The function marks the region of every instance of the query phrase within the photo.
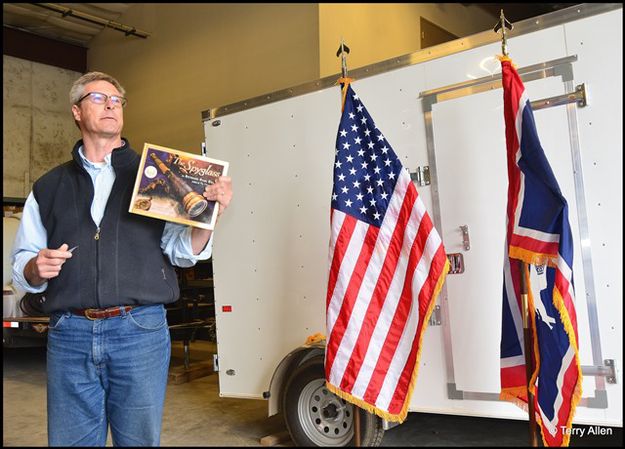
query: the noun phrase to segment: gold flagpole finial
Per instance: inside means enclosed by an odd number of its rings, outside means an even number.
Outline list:
[[[341,36],[341,42],[336,54],[337,57],[341,56],[342,76],[337,82],[343,84],[342,100],[342,108],[344,108],[345,101],[345,97],[347,92],[347,88],[349,84],[353,80],[347,76],[347,65],[346,61],[347,55],[350,51],[349,47],[345,44],[343,39]]]
[[[347,64],[346,62],[347,54],[349,54],[350,50],[344,42],[343,38],[341,36],[341,42],[336,54],[337,57],[341,57],[342,76],[343,78],[347,78]]]
[[[508,57],[507,41],[506,32],[506,28],[511,31],[513,28],[513,24],[506,19],[504,15],[503,8],[500,11],[500,18],[498,22],[495,26],[493,30],[496,34],[501,28],[502,32],[502,53],[504,57]]]

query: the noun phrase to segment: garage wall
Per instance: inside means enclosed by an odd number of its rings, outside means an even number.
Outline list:
[[[70,159],[70,153],[75,141],[81,136],[72,119],[68,93],[74,81],[82,73],[9,56],[3,54],[3,197],[25,198],[30,191],[33,182],[52,167]]]
[[[125,110],[125,134],[137,151],[141,151],[145,142],[199,153],[203,135],[201,111],[318,78],[319,71],[318,28],[318,4],[134,4],[118,21],[152,33],[146,40],[128,36],[113,30],[105,30],[93,40],[88,53],[88,69],[108,72],[116,77],[126,89],[129,102]]]

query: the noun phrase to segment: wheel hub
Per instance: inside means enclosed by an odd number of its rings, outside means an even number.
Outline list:
[[[316,379],[308,384],[303,390],[300,396],[299,407],[301,422],[305,431],[309,438],[319,445],[345,445],[352,439],[353,406],[337,396],[328,390],[323,379]]]

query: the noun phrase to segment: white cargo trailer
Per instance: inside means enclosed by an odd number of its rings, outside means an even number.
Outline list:
[[[269,416],[283,410],[290,433],[298,444],[347,445],[353,436],[353,408],[326,391],[323,376],[323,341],[305,344],[309,336],[325,332],[325,302],[329,261],[330,211],[335,141],[342,107],[337,75],[233,104],[203,111],[207,155],[230,162],[235,197],[215,236],[213,260],[220,395],[226,397],[268,399]],[[495,56],[501,53],[500,36],[487,31],[349,72],[353,86],[417,184],[417,188],[442,237],[447,253],[463,266],[448,276],[424,338],[418,378],[409,411],[527,420],[527,414],[511,403],[500,401],[499,356],[507,178],[500,63]],[[523,79],[534,108],[539,137],[569,206],[575,249],[574,270],[583,394],[573,423],[622,427],[622,87],[622,4],[584,4],[514,24],[508,40],[509,53]],[[362,445],[379,444],[382,435],[380,419],[364,414]]]

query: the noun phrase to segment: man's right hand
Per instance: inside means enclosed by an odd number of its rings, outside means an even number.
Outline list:
[[[50,249],[46,248],[39,251],[37,256],[32,258],[26,265],[24,269],[24,274],[26,279],[31,286],[38,286],[59,275],[62,266],[68,258],[72,257],[72,253],[68,251],[69,246],[64,243],[57,249]]]

